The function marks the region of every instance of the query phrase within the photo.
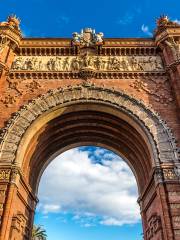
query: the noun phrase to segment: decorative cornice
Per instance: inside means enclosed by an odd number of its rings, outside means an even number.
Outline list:
[[[29,71],[23,72],[17,71],[15,72],[11,71],[9,75],[10,78],[13,79],[40,79],[38,80],[45,79],[78,79],[82,77],[82,76],[81,72],[77,71],[73,72],[36,72],[38,71],[32,72],[34,71],[28,72]],[[150,77],[148,76],[155,77],[159,77],[164,76],[167,74],[164,72],[117,72],[113,71],[109,72],[103,72],[99,71],[97,72],[93,72],[93,75],[91,75],[92,78],[97,79],[137,79],[143,77]]]
[[[156,47],[155,41],[153,39],[137,38],[104,38],[104,47],[127,47],[125,46],[132,47]],[[21,47],[70,47],[71,45],[71,39],[69,38],[23,38],[21,42]]]

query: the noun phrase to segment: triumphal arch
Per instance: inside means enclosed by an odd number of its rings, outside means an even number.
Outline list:
[[[180,142],[180,127],[179,123],[180,111],[180,25],[163,16],[158,19],[153,38],[130,38],[126,39],[118,38],[105,38],[103,33],[97,33],[89,28],[73,33],[72,39],[62,38],[23,38],[19,25],[19,19],[11,15],[6,21],[0,23],[0,166],[0,240],[19,240],[30,239],[34,213],[37,202],[37,191],[40,178],[45,168],[55,156],[70,148],[85,145],[93,145],[105,147],[121,155],[130,166],[136,178],[139,192],[138,202],[140,206],[145,240],[180,240],[180,165],[178,149]]]

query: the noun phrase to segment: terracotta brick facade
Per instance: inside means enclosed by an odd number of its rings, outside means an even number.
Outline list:
[[[157,28],[153,39],[105,39],[102,33],[96,33],[90,29],[86,29],[80,34],[74,33],[72,39],[23,38],[19,26],[19,20],[12,15],[7,21],[0,23],[0,124],[1,130],[0,141],[0,214],[1,218],[0,239],[5,240],[15,240],[30,239],[34,213],[37,201],[36,197],[39,180],[44,169],[53,158],[60,153],[70,148],[89,144],[106,147],[123,156],[131,166],[137,180],[144,235],[144,240],[180,240],[180,167],[178,149],[180,145],[180,127],[179,123],[180,107],[180,25],[171,21],[163,15],[157,22]]]

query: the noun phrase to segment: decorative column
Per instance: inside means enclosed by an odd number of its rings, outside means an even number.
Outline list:
[[[157,46],[159,46],[162,51],[162,57],[164,61],[165,66],[169,76],[169,80],[175,97],[177,106],[177,111],[180,118],[180,24],[177,23],[172,21],[166,16],[161,16],[157,21],[157,28],[155,31],[155,39]]]
[[[9,16],[7,20],[7,22],[0,22],[0,87],[2,87],[6,79],[10,68],[14,59],[15,55],[15,51],[18,47],[22,37],[21,32],[19,27],[20,21],[16,16]]]
[[[22,37],[20,27],[19,29],[20,21],[16,16],[12,15],[13,16],[9,16],[6,22],[0,22],[0,84],[1,94],[3,94],[4,89],[7,83],[7,78],[13,61],[17,51]],[[18,171],[14,165],[13,167],[11,162],[10,164],[9,161],[1,161],[0,164],[0,239],[7,239],[8,234],[7,231],[9,232],[9,227],[11,224],[12,218],[9,218],[12,210],[13,200],[13,196],[17,188],[17,181],[16,177],[18,176]],[[9,94],[7,102],[11,102],[12,98]]]
[[[166,16],[161,16],[157,21],[157,28],[155,32],[155,40],[157,45],[161,50],[161,56],[164,61],[165,66],[169,77],[169,81],[171,85],[175,98],[176,102],[175,101],[177,112],[178,117],[180,117],[180,24],[172,21]],[[175,162],[177,163],[167,164],[162,166],[163,182],[164,189],[166,194],[163,198],[167,199],[168,205],[168,209],[170,216],[171,226],[173,230],[173,239],[180,240],[180,181],[179,177],[180,167],[180,162]]]
[[[0,225],[0,240],[28,239],[27,240],[31,239],[31,230],[33,225],[35,208],[38,200],[32,192],[31,188],[26,181],[20,169],[17,166],[13,165],[10,167],[4,167],[0,166],[0,216],[1,220]]]
[[[167,163],[155,168],[151,179],[143,194],[141,196],[138,201],[140,205],[142,218],[144,236],[144,240],[180,240],[180,183],[179,185],[180,180],[179,175],[177,169],[174,165]]]

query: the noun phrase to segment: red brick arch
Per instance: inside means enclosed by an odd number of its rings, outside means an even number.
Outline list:
[[[4,230],[4,239],[9,239],[8,232],[15,235],[11,219],[18,218],[23,218],[27,229],[27,236],[28,236],[33,217],[33,213],[36,203],[36,193],[40,177],[44,169],[53,158],[58,154],[73,147],[92,144],[108,148],[120,155],[123,156],[132,169],[136,177],[139,190],[139,202],[141,207],[144,232],[148,229],[148,222],[152,214],[157,215],[158,232],[156,236],[171,236],[172,233],[170,227],[171,221],[167,198],[166,201],[161,193],[167,194],[163,184],[167,183],[178,182],[178,155],[176,145],[174,139],[170,130],[157,113],[142,103],[122,92],[93,85],[84,84],[77,86],[57,89],[49,92],[31,101],[25,105],[8,121],[6,126],[3,130],[1,144],[0,161],[4,166],[3,170],[10,182],[16,184],[11,186],[14,190],[8,194],[7,202],[3,214],[2,226],[7,226],[7,220],[11,231]],[[165,219],[160,209],[167,212],[167,216]],[[157,221],[153,215],[153,221]],[[15,205],[19,207],[14,208]]]
[[[74,32],[72,39],[58,38],[54,39],[46,38],[23,38],[19,25],[20,21],[14,16],[10,16],[7,21],[0,23],[0,173],[0,240],[17,240],[30,239],[35,207],[37,202],[36,196],[39,180],[44,169],[57,154],[73,147],[92,144],[105,147],[121,155],[130,166],[137,180],[144,235],[144,240],[180,240],[180,165],[178,151],[180,144],[179,124],[180,106],[180,25],[163,16],[158,19],[154,38],[145,39],[131,38],[104,38],[103,33],[97,33],[88,27],[80,33]]]

